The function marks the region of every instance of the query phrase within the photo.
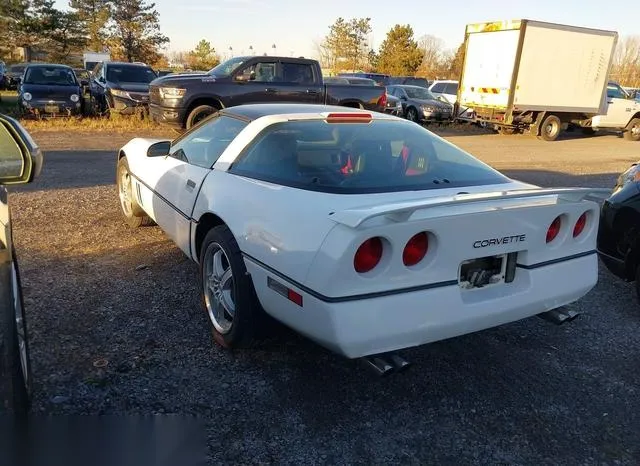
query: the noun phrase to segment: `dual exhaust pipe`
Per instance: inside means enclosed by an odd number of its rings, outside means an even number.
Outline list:
[[[406,370],[410,365],[410,363],[397,353],[390,353],[388,354],[382,354],[367,356],[362,359],[367,367],[379,376],[385,376],[391,373],[397,373]]]

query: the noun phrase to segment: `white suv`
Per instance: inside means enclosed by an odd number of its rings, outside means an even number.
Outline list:
[[[436,80],[429,86],[429,91],[435,96],[444,100],[453,105],[454,105],[457,100],[458,81],[452,80]],[[457,119],[470,120],[474,120],[474,112],[466,108],[459,109]]]

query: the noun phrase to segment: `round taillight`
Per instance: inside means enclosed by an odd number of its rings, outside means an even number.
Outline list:
[[[574,238],[578,236],[583,232],[586,225],[587,219],[587,213],[585,212],[577,220],[573,230],[573,236]]]
[[[560,231],[561,225],[561,217],[559,216],[554,219],[554,220],[549,227],[546,236],[546,242],[548,243],[552,241],[556,238]]]
[[[403,262],[405,266],[413,266],[420,262],[425,256],[428,250],[428,236],[426,232],[422,232],[413,236],[407,243],[403,251]]]
[[[382,241],[380,237],[373,237],[363,242],[358,249],[354,257],[354,267],[357,273],[365,273],[376,267],[382,257],[383,249]]]

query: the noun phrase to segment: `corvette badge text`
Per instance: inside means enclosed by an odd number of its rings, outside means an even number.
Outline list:
[[[472,244],[474,248],[483,248],[485,247],[512,243],[523,242],[527,239],[525,234],[520,235],[516,235],[497,238],[492,238],[481,240],[476,241]]]

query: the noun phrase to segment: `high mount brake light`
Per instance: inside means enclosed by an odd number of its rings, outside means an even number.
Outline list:
[[[380,237],[372,237],[363,242],[359,247],[354,257],[354,269],[359,273],[365,273],[370,271],[376,267],[382,258],[383,248],[383,244]]]
[[[561,228],[561,218],[562,217],[558,216],[553,221],[549,227],[546,234],[546,242],[549,243],[555,239],[559,233]]]
[[[584,230],[587,222],[587,212],[584,212],[577,220],[573,230],[573,237],[575,238],[579,236]]]
[[[412,237],[407,243],[403,251],[403,262],[405,266],[412,266],[418,264],[425,256],[428,250],[428,236],[426,232],[420,232]]]
[[[331,123],[332,122],[368,122],[372,120],[373,116],[368,113],[357,113],[331,113],[326,116],[326,121]]]

